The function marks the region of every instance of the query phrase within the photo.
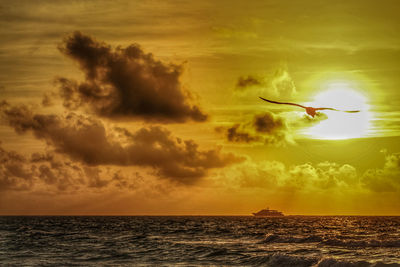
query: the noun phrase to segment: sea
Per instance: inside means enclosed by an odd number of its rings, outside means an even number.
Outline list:
[[[7,266],[305,266],[338,267],[357,266],[361,267],[374,266],[400,266],[400,217],[305,216],[291,216],[262,218],[246,216],[61,216],[1,216],[0,221],[0,266]]]

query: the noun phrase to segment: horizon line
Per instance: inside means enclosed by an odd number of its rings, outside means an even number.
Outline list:
[[[232,215],[222,214],[224,215],[215,214],[211,214],[206,215],[202,214],[0,214],[0,217],[10,217],[14,216],[29,217],[39,216],[48,217],[65,217],[69,216],[74,217],[84,216],[89,217],[243,217],[266,218],[271,218],[294,217],[355,217],[400,217],[400,214],[370,215],[372,214],[357,214],[359,215],[351,214],[292,214],[281,216],[255,216],[250,214],[246,214],[240,215],[241,214]]]

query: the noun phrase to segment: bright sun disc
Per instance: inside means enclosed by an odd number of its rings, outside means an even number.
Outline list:
[[[323,91],[316,95],[314,101],[306,104],[313,107],[331,107],[340,110],[361,110],[357,113],[349,113],[327,110],[323,111],[328,117],[327,119],[322,121],[316,125],[306,130],[306,134],[319,139],[342,139],[357,138],[366,136],[370,127],[370,121],[371,117],[366,97],[350,87],[345,83],[333,83],[328,86],[327,90]]]

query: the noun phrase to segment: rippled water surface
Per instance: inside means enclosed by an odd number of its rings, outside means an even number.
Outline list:
[[[400,266],[400,217],[308,217],[292,216],[277,218],[233,217],[151,217],[147,216],[129,217],[85,217],[79,216],[39,217],[0,217],[0,265],[30,266],[35,265],[74,265],[79,266],[86,265],[182,265],[251,266],[255,265],[270,266]]]

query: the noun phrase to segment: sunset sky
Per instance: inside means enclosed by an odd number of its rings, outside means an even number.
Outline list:
[[[44,1],[0,1],[0,214],[159,215],[246,215],[267,207],[280,210],[289,215],[400,215],[400,6],[398,1],[289,1]],[[346,110],[361,110],[357,113],[322,111],[312,119],[299,107],[273,104],[260,100],[259,96],[274,100]]]

